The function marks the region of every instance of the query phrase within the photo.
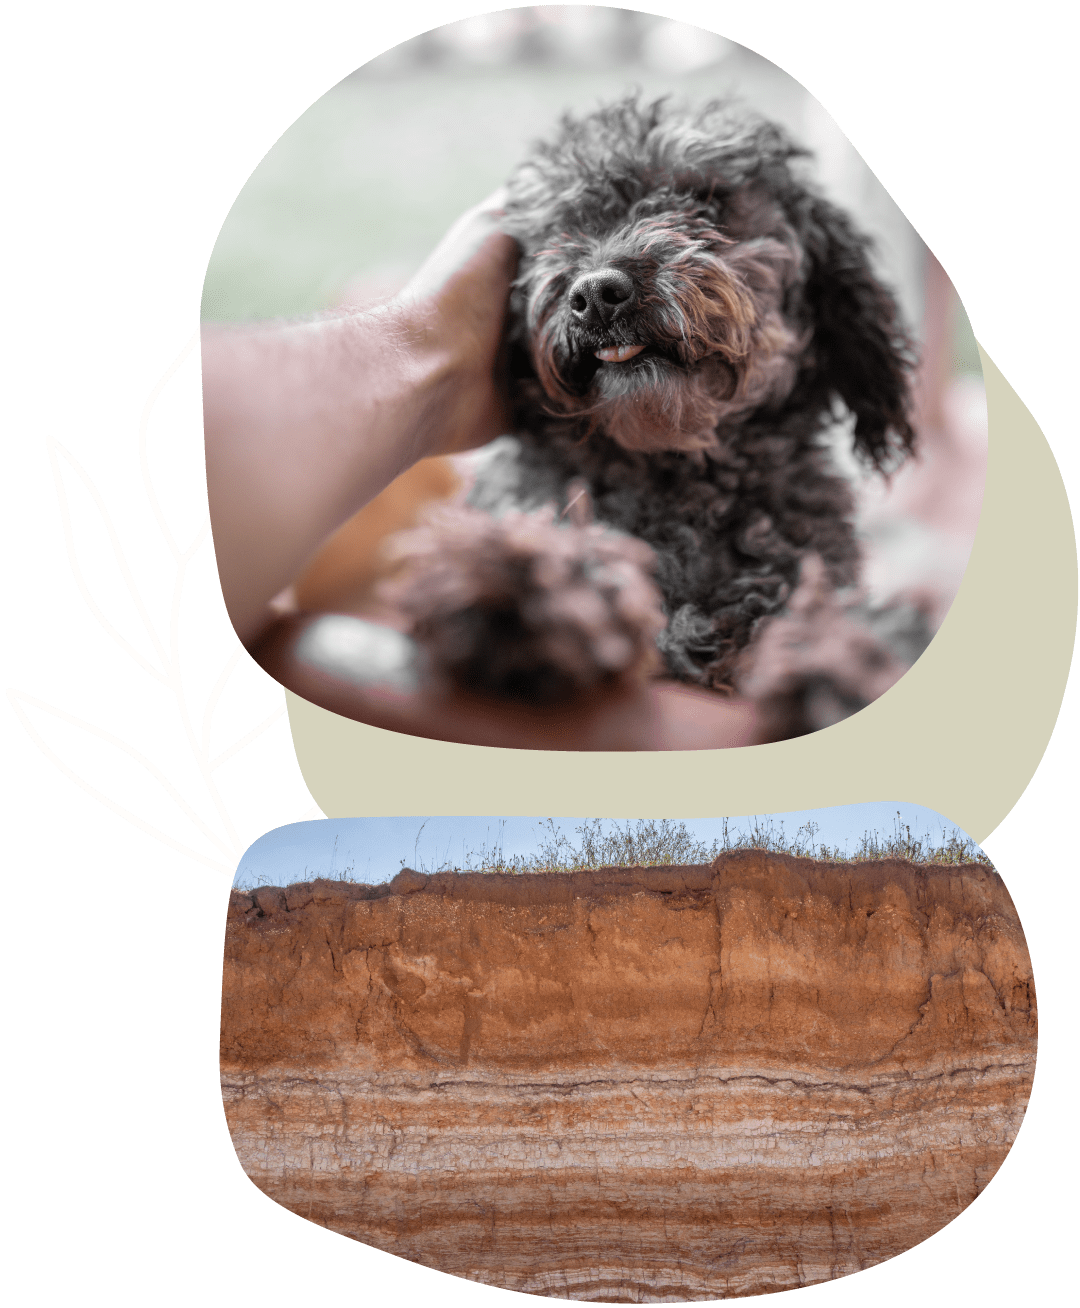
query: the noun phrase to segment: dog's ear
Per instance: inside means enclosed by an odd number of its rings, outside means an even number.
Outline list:
[[[802,242],[810,263],[804,290],[814,334],[811,347],[813,362],[809,382],[814,398],[825,405],[838,395],[855,417],[854,442],[857,455],[884,472],[897,465],[913,449],[915,434],[910,421],[910,382],[916,359],[914,346],[904,330],[895,298],[874,274],[869,257],[870,240],[856,231],[844,212],[818,196],[812,199]]]

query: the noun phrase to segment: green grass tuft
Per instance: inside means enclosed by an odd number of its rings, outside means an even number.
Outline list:
[[[684,821],[642,819],[625,822],[605,834],[600,819],[589,820],[575,828],[575,840],[560,831],[550,818],[541,823],[543,834],[538,848],[532,855],[504,858],[499,840],[466,854],[459,866],[444,860],[428,868],[420,859],[416,870],[427,873],[452,871],[515,874],[580,871],[603,867],[662,866],[710,863],[722,853],[753,849],[839,863],[892,859],[935,865],[992,864],[980,847],[956,830],[936,838],[919,834],[901,820],[898,811],[891,834],[865,832],[854,852],[817,842],[818,824],[811,820],[799,827],[793,837],[788,837],[782,820],[777,823],[771,816],[753,818],[749,833],[735,832],[724,818],[722,836],[707,844],[690,834]]]
[[[428,874],[451,872],[519,874],[576,872],[606,867],[646,867],[709,864],[721,854],[742,850],[761,850],[840,864],[889,859],[898,859],[921,865],[955,866],[970,865],[994,866],[980,847],[956,829],[934,836],[918,833],[896,813],[891,834],[865,832],[853,852],[817,841],[819,825],[810,819],[789,838],[783,823],[770,816],[752,818],[748,832],[736,832],[724,818],[721,837],[708,842],[696,838],[681,820],[665,819],[626,820],[605,833],[601,819],[588,820],[575,828],[574,839],[562,832],[551,818],[543,820],[538,848],[531,855],[503,856],[501,833],[490,843],[464,853],[459,864],[446,857],[428,864],[414,852],[413,869]],[[305,868],[298,880],[321,879],[357,883],[353,862],[324,874]],[[250,890],[269,884],[265,876],[258,876],[244,887]],[[336,836],[331,869],[338,854]]]

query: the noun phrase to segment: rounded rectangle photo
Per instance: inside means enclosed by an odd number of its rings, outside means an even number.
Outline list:
[[[883,1262],[936,1233],[977,1198],[1008,1154],[1028,1104],[1036,1053],[1036,997],[1024,934],[1007,890],[981,849],[937,815],[912,805],[863,805],[798,814],[678,822],[551,819],[358,819],[299,824],[267,834],[244,857],[229,904],[222,1013],[222,1091],[235,1151],[252,1183],[299,1217],[395,1255],[467,1279],[531,1294],[598,1302],[677,1302],[745,1296],[818,1284]]]

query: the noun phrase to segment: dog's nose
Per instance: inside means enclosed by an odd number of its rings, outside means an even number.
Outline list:
[[[608,326],[618,313],[625,312],[630,306],[634,293],[633,283],[627,274],[615,268],[606,268],[584,274],[570,287],[569,298],[570,309],[575,320],[584,326]]]

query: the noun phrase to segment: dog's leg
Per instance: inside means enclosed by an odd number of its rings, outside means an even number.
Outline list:
[[[382,588],[382,600],[397,612],[422,651],[429,677],[468,691],[534,703],[562,702],[603,684],[644,677],[657,668],[656,636],[664,625],[660,596],[651,580],[653,552],[641,542],[597,526],[556,519],[554,509],[508,513],[499,519],[467,506],[439,511],[424,528],[397,536],[391,546],[401,571]]]

